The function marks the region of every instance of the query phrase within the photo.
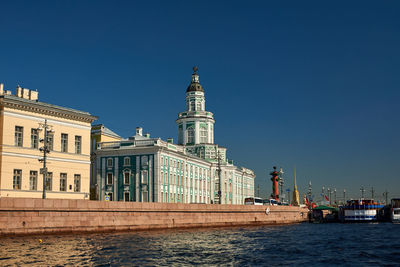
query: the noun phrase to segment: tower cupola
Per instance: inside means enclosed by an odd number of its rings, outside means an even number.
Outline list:
[[[193,69],[192,80],[189,86],[188,87],[186,92],[196,92],[194,91],[204,92],[204,90],[200,83],[199,82],[199,75],[197,74],[198,68],[196,65]]]

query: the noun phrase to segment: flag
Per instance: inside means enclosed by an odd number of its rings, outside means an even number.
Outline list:
[[[325,194],[325,198],[328,202],[329,200],[329,199]]]

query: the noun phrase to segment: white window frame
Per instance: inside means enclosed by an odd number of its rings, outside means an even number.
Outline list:
[[[60,189],[61,192],[66,192],[67,190],[67,173],[60,173]],[[65,180],[64,186],[64,190],[61,189],[63,189],[62,187],[62,183],[61,181],[64,180],[65,177]],[[63,176],[65,175],[65,176],[64,178]]]
[[[30,185],[30,190],[37,190],[38,173],[37,171],[32,171],[31,169],[30,174],[30,181],[29,179]]]
[[[144,184],[148,184],[148,179],[149,181],[148,176],[148,171],[146,170],[142,170],[141,173],[141,183]]]
[[[192,144],[196,143],[195,142],[195,131],[193,127],[189,127],[187,130],[187,143]]]
[[[22,188],[22,170],[20,169],[14,169],[13,174],[13,189],[16,190],[21,190]]]
[[[15,146],[19,147],[23,147],[23,135],[24,127],[20,126],[15,126]]]
[[[68,134],[64,133],[61,133],[61,152],[66,153],[68,153]]]
[[[81,192],[81,175],[79,174],[74,174],[74,192]]]

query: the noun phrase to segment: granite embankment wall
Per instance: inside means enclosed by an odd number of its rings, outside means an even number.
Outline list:
[[[265,206],[198,204],[145,203],[129,202],[113,202],[78,200],[11,198],[0,198],[0,235],[56,233],[116,231],[140,230],[175,228],[232,226],[299,223],[307,220],[307,210],[299,207],[279,206]],[[265,212],[269,207],[269,214]]]

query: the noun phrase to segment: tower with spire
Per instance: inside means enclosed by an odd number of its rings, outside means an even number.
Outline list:
[[[193,69],[192,79],[186,91],[186,111],[179,113],[176,122],[178,126],[178,144],[186,146],[186,152],[204,159],[212,161],[216,161],[219,155],[222,161],[226,161],[226,149],[214,144],[214,124],[215,122],[213,112],[206,111],[205,106],[205,99],[204,90],[199,81],[198,67],[194,66]]]
[[[297,189],[296,176],[296,168],[294,168],[294,185],[293,196],[292,205],[295,206],[299,206],[300,202],[299,197],[299,193]]]

